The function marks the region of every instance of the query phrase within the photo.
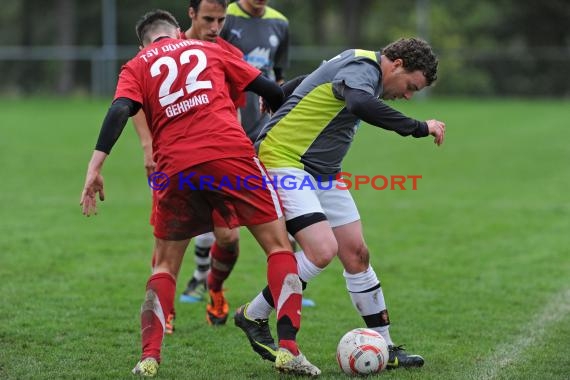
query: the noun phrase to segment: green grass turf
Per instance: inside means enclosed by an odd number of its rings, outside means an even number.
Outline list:
[[[570,147],[567,136],[570,105],[567,101],[433,100],[393,104],[417,119],[437,118],[447,122],[447,142],[439,149],[428,139],[416,140],[362,125],[343,168],[355,175],[422,175],[417,190],[376,191],[368,185],[352,193],[360,209],[372,263],[381,279],[391,315],[393,339],[427,358],[424,369],[387,372],[377,377],[388,379],[567,379],[570,375],[570,236]],[[104,167],[107,200],[100,205],[98,217],[83,218],[78,204],[85,172],[108,101],[39,99],[22,101],[4,100],[0,104],[2,119],[0,147],[3,168],[0,215],[0,379],[76,378],[128,378],[140,352],[138,314],[149,272],[152,238],[148,222],[150,198],[136,136],[130,123]],[[213,329],[205,324],[205,304],[191,305],[177,303],[177,332],[165,339],[160,377],[176,379],[277,379],[270,363],[257,359],[240,330],[232,325]],[[363,325],[346,292],[340,264],[336,261],[307,289],[306,296],[316,300],[317,308],[304,308],[299,343],[309,359],[323,370],[322,379],[343,379],[335,360],[336,343],[347,330]],[[244,228],[239,263],[227,283],[227,296],[233,309],[253,297],[265,283],[265,261],[262,253]],[[192,253],[185,261],[177,289],[180,294],[194,267]]]

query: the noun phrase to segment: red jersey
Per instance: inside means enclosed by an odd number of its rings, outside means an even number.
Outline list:
[[[236,108],[245,107],[247,100],[246,92],[238,91],[229,84],[228,83],[228,87],[230,92],[230,96],[233,101]],[[240,57],[240,60],[244,58],[243,52],[236,47],[217,35],[215,42],[224,50],[236,56]],[[180,38],[185,39],[189,39],[183,31],[180,35]]]
[[[218,36],[217,38],[216,36],[216,43],[222,47],[225,50],[241,58],[242,60],[244,57],[244,55],[242,51],[222,38]]]
[[[236,108],[245,107],[247,101],[247,97],[245,92],[237,92],[233,87],[229,86],[230,95],[233,101]],[[243,52],[233,45],[228,42],[222,38],[218,36],[216,39],[216,43],[225,50],[243,59],[244,57]]]
[[[226,52],[217,44],[204,41],[163,38],[148,46],[122,67],[114,99],[125,97],[142,104],[153,139],[153,157],[157,164],[157,170],[171,176],[197,164],[221,158],[242,157],[252,157],[255,153],[251,142],[236,118],[236,111],[229,94],[228,85],[241,93],[261,72],[248,64],[239,57]]]

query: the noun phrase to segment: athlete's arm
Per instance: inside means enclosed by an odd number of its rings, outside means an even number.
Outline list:
[[[429,135],[428,126],[426,122],[416,120],[408,117],[380,101],[374,96],[362,90],[355,89],[345,86],[344,89],[344,96],[347,110],[357,116],[364,121],[375,126],[394,131],[403,136],[424,137]]]
[[[119,98],[114,101],[109,109],[102,125],[97,144],[90,161],[88,165],[85,183],[81,196],[80,204],[84,215],[89,216],[97,213],[96,197],[98,193],[100,201],[105,200],[103,179],[101,172],[104,163],[110,151],[120,135],[127,121],[129,116],[133,116],[140,109],[141,104],[133,101],[127,98]]]
[[[139,138],[143,152],[143,157],[145,169],[148,176],[155,171],[156,165],[152,157],[152,136],[149,128],[147,122],[146,117],[143,111],[139,110],[132,118],[133,124],[136,132]]]
[[[129,117],[135,115],[141,107],[141,104],[130,99],[122,97],[114,100],[109,109],[103,122],[95,149],[102,152],[109,154],[112,148],[118,139],[124,128]]]
[[[284,93],[285,98],[289,97],[294,91],[297,87],[307,76],[306,74],[297,77],[282,84],[281,87]]]
[[[284,75],[284,71],[282,68],[278,67],[274,67],[273,69],[275,77],[275,81],[279,84],[282,85],[285,81]]]
[[[274,112],[283,104],[284,98],[283,90],[281,88],[278,84],[260,74],[260,75],[249,84],[245,89],[245,91],[251,91],[264,98],[264,99],[269,106],[272,112]]]

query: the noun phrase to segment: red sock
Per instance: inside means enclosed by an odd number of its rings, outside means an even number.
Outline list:
[[[141,359],[152,357],[156,359],[160,363],[160,352],[164,334],[164,325],[168,314],[173,308],[176,285],[175,279],[169,273],[158,273],[151,276],[147,283],[145,300],[142,306],[141,314],[142,352]]]
[[[268,258],[268,284],[273,297],[277,315],[277,330],[279,346],[287,349],[295,355],[299,354],[298,348],[296,342],[296,334],[300,328],[302,291],[302,286],[298,275],[296,259],[293,252],[283,251],[270,254]]]
[[[221,291],[223,286],[224,281],[228,278],[238,258],[239,252],[239,245],[235,244],[235,249],[224,249],[219,247],[217,243],[214,243],[210,250],[211,262],[210,270],[208,276],[208,288],[215,291]]]
[[[155,249],[154,251],[153,249],[153,253],[151,261],[151,273],[153,272],[154,268],[156,265],[157,257]],[[173,302],[173,306],[170,312],[170,314],[172,314],[175,318],[175,313],[174,304]]]

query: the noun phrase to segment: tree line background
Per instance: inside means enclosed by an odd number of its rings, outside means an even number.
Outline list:
[[[570,97],[570,0],[273,0],[268,3],[289,18],[291,37],[291,66],[287,72],[288,77],[311,71],[322,61],[347,48],[359,48],[377,50],[399,37],[419,36],[429,41],[440,58],[439,80],[431,93],[439,95],[550,97]],[[63,0],[2,0],[2,10],[0,14],[0,94],[9,95],[57,94],[64,95],[93,93],[93,88],[99,88],[98,94],[109,95],[110,87],[94,87],[105,77],[98,68],[103,55],[111,49],[110,75],[112,82],[120,65],[138,51],[134,23],[148,10],[159,8],[171,11],[185,28],[190,26],[187,14],[188,0],[101,0],[97,1]],[[103,23],[103,13],[108,11],[109,4],[116,4],[116,32]],[[114,42],[112,46],[104,46],[105,40]]]

